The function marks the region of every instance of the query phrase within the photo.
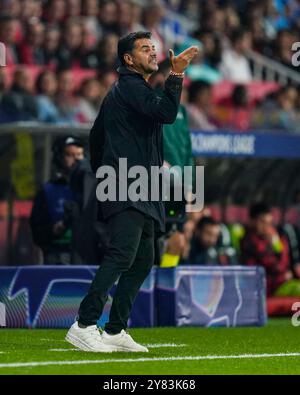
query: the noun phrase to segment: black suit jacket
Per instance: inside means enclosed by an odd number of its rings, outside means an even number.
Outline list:
[[[128,168],[138,165],[143,166],[148,169],[149,176],[151,166],[162,166],[163,158],[162,125],[175,122],[179,106],[182,87],[182,79],[175,76],[169,76],[165,83],[165,89],[159,96],[140,74],[129,70],[124,65],[118,69],[119,79],[113,86],[105,98],[90,133],[90,144],[91,166],[95,174],[100,165],[110,165],[115,169],[117,182],[119,178],[119,158],[127,158]],[[133,207],[155,219],[158,233],[165,231],[165,218],[164,205],[162,201],[118,201],[113,202],[109,201],[100,203],[100,208],[104,219],[129,207]],[[128,180],[128,185],[133,181]]]

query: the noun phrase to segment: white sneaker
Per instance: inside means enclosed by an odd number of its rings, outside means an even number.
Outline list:
[[[111,352],[114,350],[108,345],[104,344],[99,330],[96,325],[88,326],[85,328],[79,328],[77,320],[71,327],[66,335],[65,340],[70,343],[74,346],[81,350],[85,351],[94,352]]]
[[[113,351],[142,352],[148,352],[148,349],[134,341],[130,335],[124,330],[122,330],[119,334],[113,335],[108,334],[107,332],[103,331],[102,336],[103,342],[104,344],[112,347]]]

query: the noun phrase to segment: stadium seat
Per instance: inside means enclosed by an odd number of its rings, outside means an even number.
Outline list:
[[[230,205],[225,208],[225,222],[228,223],[240,223],[244,224],[247,223],[248,219],[248,208],[244,206],[232,205]]]
[[[292,306],[295,302],[299,302],[299,297],[271,297],[267,298],[267,308],[268,316],[291,316],[292,310]]]
[[[72,70],[73,74],[74,88],[75,90],[79,89],[81,84],[85,79],[92,78],[96,76],[96,70],[84,69],[77,68]]]
[[[250,104],[254,104],[260,101],[265,98],[269,94],[277,91],[279,87],[279,83],[271,82],[254,81],[246,85],[248,89],[248,93]],[[213,84],[212,99],[213,104],[221,104],[222,102],[230,97],[234,88],[235,84],[231,82],[227,81],[223,81],[219,83],[214,85]]]
[[[221,208],[220,206],[216,204],[211,204],[213,205],[208,205],[207,207],[210,211],[211,212],[211,216],[217,221],[221,221],[222,219],[222,213]]]

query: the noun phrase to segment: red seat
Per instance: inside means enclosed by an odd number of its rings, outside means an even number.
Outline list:
[[[299,302],[300,298],[298,297],[278,297],[275,296],[267,298],[267,308],[268,316],[291,316],[292,312],[292,307],[295,302]]]
[[[31,201],[14,201],[13,206],[13,216],[16,218],[24,217],[28,219],[31,213],[33,202]]]
[[[240,223],[244,224],[247,223],[248,219],[248,208],[244,206],[232,205],[230,205],[226,207],[225,212],[225,222],[228,223]]]
[[[96,76],[96,70],[75,68],[77,69],[72,70],[73,75],[74,87],[75,90],[79,89],[83,81],[87,79],[92,78]]]
[[[211,205],[208,205],[207,208],[209,209],[214,220],[219,221],[223,220],[222,219],[222,215],[221,208],[219,205],[215,204]]]

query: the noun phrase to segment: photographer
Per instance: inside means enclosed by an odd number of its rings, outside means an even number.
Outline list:
[[[44,264],[72,264],[72,236],[73,208],[79,205],[80,195],[70,186],[72,172],[79,162],[83,161],[84,157],[84,151],[83,144],[80,139],[72,136],[67,136],[56,140],[52,148],[53,154],[53,163],[55,167],[55,171],[54,175],[42,188],[35,198],[30,219],[30,223],[34,242],[42,249],[44,260]]]

